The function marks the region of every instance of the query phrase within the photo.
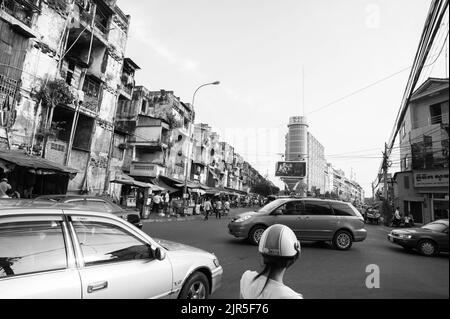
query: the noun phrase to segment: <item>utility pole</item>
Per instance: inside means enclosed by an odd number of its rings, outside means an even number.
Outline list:
[[[387,156],[388,150],[388,146],[386,142],[385,144],[385,150],[383,153],[383,163],[382,167],[383,171],[383,196],[385,200],[388,200],[388,191],[387,172],[389,167],[388,162],[388,154]]]

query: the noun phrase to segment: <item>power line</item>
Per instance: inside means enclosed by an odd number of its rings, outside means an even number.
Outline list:
[[[411,66],[404,68],[394,73],[374,82],[368,85],[350,93],[327,104],[324,105],[312,111],[307,114],[308,115],[318,112],[335,104],[355,95],[374,86],[387,80],[411,68]]]

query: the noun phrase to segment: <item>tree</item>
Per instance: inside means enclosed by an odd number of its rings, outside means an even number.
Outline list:
[[[268,182],[262,182],[257,184],[256,184],[252,187],[251,191],[254,193],[267,197],[267,196],[272,195],[278,194],[280,190],[278,187],[272,185]]]
[[[44,111],[45,116],[42,122],[42,126],[40,130],[43,140],[43,150],[42,157],[45,157],[45,150],[48,139],[48,137],[54,135],[58,125],[53,122],[53,117],[54,109],[59,105],[69,105],[73,103],[75,97],[70,90],[69,86],[61,79],[55,79],[57,80],[50,81],[37,93],[36,97],[41,104],[44,108],[45,112]]]

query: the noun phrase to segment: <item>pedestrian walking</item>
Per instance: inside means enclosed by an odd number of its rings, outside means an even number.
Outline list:
[[[212,205],[210,200],[209,199],[205,199],[207,200],[204,202],[205,220],[208,220],[209,219],[209,215],[212,209]]]
[[[159,194],[155,194],[153,198],[153,209],[156,214],[158,214],[159,213],[161,204],[162,198]]]
[[[224,204],[224,210],[226,214],[228,214],[230,210],[230,204],[229,200],[226,200]]]
[[[287,269],[294,264],[301,254],[301,246],[294,233],[289,227],[282,225],[276,224],[265,230],[261,237],[258,249],[262,256],[264,261],[264,268],[260,273],[253,271],[246,271],[243,275],[240,282],[240,299],[303,299],[303,296],[290,288],[283,283],[283,278]]]
[[[216,219],[221,219],[222,209],[222,202],[219,198],[215,203],[215,209],[216,215]]]
[[[164,213],[165,215],[169,215],[169,209],[170,197],[169,192],[166,192],[164,196]]]

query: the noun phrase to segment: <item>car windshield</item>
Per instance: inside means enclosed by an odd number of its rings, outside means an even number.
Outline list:
[[[276,208],[289,201],[289,199],[278,199],[269,203],[256,212],[261,213],[265,213],[273,211]]]
[[[441,222],[432,222],[422,227],[422,228],[438,232],[443,232],[447,227],[448,229],[448,224]]]

